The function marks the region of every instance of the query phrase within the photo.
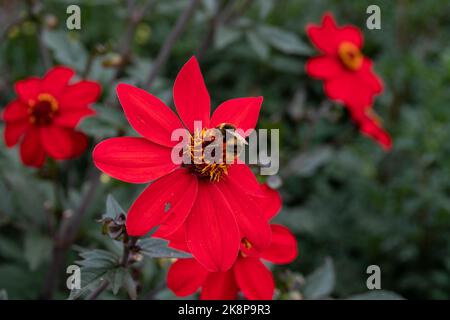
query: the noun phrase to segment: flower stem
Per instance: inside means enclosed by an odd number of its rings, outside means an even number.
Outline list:
[[[178,19],[175,25],[161,48],[153,65],[153,68],[150,73],[144,86],[147,90],[150,89],[156,79],[157,75],[159,74],[160,70],[167,60],[172,48],[180,36],[186,28],[188,23],[200,1],[201,0],[191,0],[183,12]]]

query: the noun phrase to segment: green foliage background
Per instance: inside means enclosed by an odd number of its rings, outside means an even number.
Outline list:
[[[281,163],[279,176],[268,180],[271,185],[280,185],[285,207],[276,220],[289,226],[298,236],[300,256],[292,265],[275,267],[279,298],[347,298],[366,291],[367,265],[378,264],[382,271],[382,288],[407,298],[448,299],[450,295],[450,36],[450,3],[446,1],[376,1],[381,9],[381,30],[369,30],[365,27],[366,9],[374,1],[241,0],[227,1],[203,0],[174,47],[150,91],[171,105],[171,88],[177,72],[185,61],[201,47],[218,9],[231,3],[236,12],[229,21],[218,26],[213,39],[201,57],[201,66],[214,106],[228,98],[263,94],[264,100],[259,127],[281,129]],[[118,0],[84,1],[41,1],[38,16],[8,27],[16,17],[25,16],[27,1],[0,1],[0,32],[5,35],[0,40],[0,106],[14,98],[13,81],[32,75],[41,75],[45,72],[36,35],[42,25],[42,42],[49,51],[53,64],[66,64],[102,83],[103,95],[96,107],[99,116],[82,122],[81,127],[95,141],[121,133],[133,134],[116,103],[114,88],[117,82],[127,82],[142,86],[162,45],[188,1],[156,0],[138,26],[132,38],[129,64],[118,67],[124,36],[130,18],[126,3]],[[17,149],[7,150],[3,144],[0,148],[0,296],[25,299],[38,297],[51,256],[52,247],[50,211],[58,207],[61,215],[67,215],[78,207],[92,167],[89,151],[82,158],[57,165],[50,163],[40,171],[24,168],[18,160]],[[319,23],[324,11],[333,12],[339,24],[351,23],[361,28],[365,35],[364,53],[373,58],[376,71],[384,80],[385,90],[374,105],[395,141],[391,153],[384,153],[375,143],[359,134],[343,108],[325,99],[320,81],[309,79],[303,70],[306,59],[315,53],[304,32],[307,23]],[[128,207],[143,188],[102,177],[75,241],[77,246],[114,252],[118,248],[116,242],[101,234],[101,225],[95,221],[104,213],[107,195],[111,193],[124,208]],[[139,297],[174,298],[164,286],[168,260],[144,258],[133,277]],[[65,27],[66,6],[77,3],[82,9],[82,30],[68,32]],[[68,298],[69,292],[64,287],[66,275],[62,275],[56,298]],[[126,298],[126,293],[119,287],[117,297],[110,290],[103,293],[102,298]],[[78,258],[73,246],[65,264],[73,264]],[[55,189],[50,178],[56,176],[61,186]]]

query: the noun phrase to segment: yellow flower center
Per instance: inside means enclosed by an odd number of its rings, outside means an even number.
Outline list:
[[[348,69],[353,71],[357,71],[362,65],[363,61],[363,55],[358,47],[354,44],[350,42],[342,42],[339,46],[338,50],[338,54],[341,61],[344,66]]]
[[[191,143],[189,147],[189,150],[191,161],[190,169],[196,174],[201,177],[208,178],[210,181],[215,182],[219,181],[223,175],[226,175],[228,166],[225,162],[215,162],[205,155],[205,150],[208,146],[213,147],[213,144],[218,143],[215,139],[210,130],[204,128],[200,130],[196,130],[191,138]]]
[[[194,133],[191,137],[191,142],[187,151],[189,153],[190,163],[184,165],[191,169],[197,176],[208,179],[212,182],[218,182],[223,176],[228,174],[228,167],[232,164],[239,154],[239,149],[245,141],[242,137],[241,140],[236,138],[236,134],[229,136],[227,130],[235,131],[233,126],[226,124],[222,124],[216,128],[210,129],[196,129]]]
[[[241,243],[245,250],[249,250],[252,249],[253,246],[252,245],[248,239],[244,237],[241,241]],[[241,250],[240,249],[240,254],[243,258],[247,257],[247,254]]]
[[[54,116],[56,115],[59,110],[59,106],[57,101],[51,94],[43,93],[38,96],[37,100],[29,100],[29,107],[28,111],[29,115],[29,121],[33,124],[41,126],[45,125],[49,125],[53,120]]]

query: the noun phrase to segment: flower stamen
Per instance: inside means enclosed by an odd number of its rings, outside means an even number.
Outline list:
[[[230,125],[221,125],[216,128],[208,129],[196,129],[191,137],[191,142],[189,146],[186,150],[190,159],[190,163],[186,164],[194,173],[200,177],[208,179],[212,182],[218,182],[224,176],[228,174],[228,168],[238,156],[238,152],[235,151],[236,147],[236,140],[235,138],[227,140],[226,130],[235,129]]]
[[[29,100],[29,106],[28,110],[30,123],[41,126],[44,125],[49,125],[53,120],[54,116],[58,113],[59,109],[59,105],[57,100],[51,95],[46,93],[43,93],[38,96],[37,100]]]
[[[363,55],[358,47],[354,44],[350,42],[342,42],[339,46],[338,50],[338,54],[341,61],[344,66],[348,69],[352,71],[356,71],[361,68],[363,61]]]

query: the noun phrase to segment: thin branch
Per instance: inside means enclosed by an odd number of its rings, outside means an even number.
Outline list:
[[[129,237],[126,233],[125,236],[123,240],[123,253],[120,264],[121,264],[121,266],[127,268],[130,262],[130,254],[131,250],[135,245],[139,238],[137,237]]]
[[[60,225],[58,237],[60,242],[59,245],[62,247],[69,247],[74,241],[81,223],[81,222],[95,195],[95,192],[100,182],[99,177],[99,171],[94,168],[90,175],[90,178],[88,183],[89,185],[81,201],[80,205],[74,213],[68,218],[63,220]]]
[[[83,71],[82,72],[81,76],[83,79],[87,79],[88,76],[91,71],[93,64],[94,61],[97,55],[97,54],[94,49],[94,51],[90,53],[87,60],[86,65]]]
[[[128,268],[130,260],[129,257],[131,250],[132,247],[134,246],[138,239],[137,237],[129,237],[126,235],[123,241],[123,254],[121,260],[120,265],[125,268]],[[100,286],[95,289],[87,299],[88,300],[93,300],[97,299],[100,294],[105,290],[107,289],[109,285],[109,281],[108,280],[104,280],[100,285]]]
[[[28,17],[32,20],[37,24],[37,28],[36,37],[42,62],[46,70],[51,67],[51,57],[47,47],[44,42],[43,37],[43,30],[41,22],[40,15],[42,11],[42,5],[40,1],[36,0],[27,0],[28,12]]]
[[[218,29],[222,26],[231,24],[234,21],[239,17],[242,16],[252,3],[253,0],[246,0],[241,6],[237,7],[236,6],[237,1],[235,0],[227,3],[226,7],[225,5],[226,1],[224,1],[220,4],[219,8],[213,17],[211,18],[208,30],[205,36],[202,41],[199,49],[197,55],[198,60],[202,60],[206,52],[213,42]]]
[[[164,43],[157,56],[154,62],[153,67],[144,86],[147,90],[150,89],[156,79],[157,75],[159,74],[160,70],[167,60],[174,45],[185,29],[197,6],[200,2],[200,0],[191,0],[190,2],[178,19],[175,25]]]
[[[69,217],[61,221],[59,228],[54,238],[54,245],[52,253],[52,260],[46,275],[42,292],[40,296],[41,299],[51,299],[55,290],[58,286],[59,275],[63,267],[67,253],[67,252],[74,241],[78,232],[82,220],[95,194],[95,191],[99,183],[99,175],[98,171],[94,169],[88,182],[89,186],[84,195],[80,205],[74,213]]]
[[[108,288],[109,284],[110,284],[108,280],[104,280],[99,287],[92,292],[87,298],[87,300],[96,300],[102,292]]]
[[[113,86],[115,81],[120,75],[121,73],[130,62],[132,54],[132,45],[138,24],[140,23],[154,6],[156,1],[152,0],[149,0],[139,8],[136,8],[135,1],[131,0],[127,0],[127,17],[128,17],[126,29],[122,37],[119,41],[119,47],[118,49],[120,57],[120,63],[115,70],[113,75],[111,79],[111,86]],[[116,104],[112,101],[108,101],[110,105],[116,106]]]
[[[38,43],[39,49],[39,50],[44,68],[47,70],[51,67],[51,57],[48,49],[43,39],[43,29],[41,25],[39,24],[37,29],[37,33],[36,35]]]
[[[207,32],[205,36],[201,42],[200,46],[197,52],[197,58],[198,60],[202,60],[207,50],[213,41],[220,22],[223,12],[227,10],[231,4],[234,4],[234,1],[229,2],[228,6],[225,8],[223,8],[226,0],[222,0],[219,5],[217,11],[211,19],[210,19],[209,23],[209,27]]]

